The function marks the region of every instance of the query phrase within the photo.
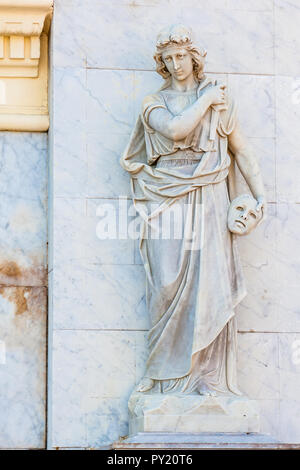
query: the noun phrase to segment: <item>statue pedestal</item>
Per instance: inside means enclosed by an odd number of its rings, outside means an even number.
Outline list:
[[[162,449],[185,450],[212,449],[269,449],[300,448],[299,444],[281,444],[270,436],[257,433],[139,433],[134,436],[121,440],[113,444],[113,449],[120,450],[164,450]]]
[[[157,393],[147,394],[134,392],[130,398],[129,403],[130,420],[129,421],[129,432],[131,436],[140,433],[255,433],[259,431],[259,416],[254,404],[247,397],[229,396],[224,396],[210,397],[198,395],[170,394],[161,394]]]
[[[246,397],[230,396],[209,397],[197,395],[146,393],[146,394],[134,392],[129,399],[130,425],[130,436],[114,443],[112,447],[117,450],[139,450],[172,449],[176,450],[211,449],[277,449],[286,447],[270,436],[259,433],[259,416],[254,403]]]

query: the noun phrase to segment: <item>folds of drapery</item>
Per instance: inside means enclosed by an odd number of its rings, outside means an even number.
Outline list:
[[[152,163],[160,156],[174,152],[174,142],[164,140],[162,148],[161,137],[145,126],[145,117],[151,106],[159,107],[155,97],[145,101],[142,113],[139,117],[121,161],[123,168],[130,173],[132,193],[134,204],[143,221],[141,226],[140,249],[147,277],[147,302],[152,326],[149,333],[149,357],[147,365],[147,376],[156,380],[178,380],[191,374],[193,363],[197,362],[196,358],[211,345],[233,318],[235,307],[246,293],[235,239],[227,229],[227,211],[230,204],[227,187],[229,170],[232,166],[227,146],[227,137],[234,127],[236,116],[234,106],[230,104],[228,110],[219,116],[215,142],[203,144],[203,129],[196,129],[191,137],[192,147],[189,140],[176,146],[181,149],[188,148],[202,152],[202,157],[196,164],[183,167],[156,168]],[[197,249],[186,248],[186,238],[166,240],[159,234],[154,240],[149,235],[149,227],[159,226],[158,220],[172,210],[176,203],[181,207],[183,232],[194,233],[199,237]],[[206,126],[207,140],[210,134],[210,127]],[[207,119],[211,119],[211,109]],[[203,91],[203,83],[199,93]]]
[[[146,375],[157,380],[173,379],[183,377],[191,372],[192,357],[209,346],[217,337],[234,314],[234,309],[246,293],[236,242],[227,229],[226,215],[229,203],[226,181],[214,185],[208,185],[188,193],[154,219],[157,231],[161,231],[164,225],[158,223],[160,217],[167,217],[169,212],[173,211],[175,205],[179,206],[182,225],[186,234],[196,234],[195,245],[189,243],[190,239],[183,237],[175,239],[163,239],[163,231],[158,233],[156,239],[141,239],[140,245],[141,253],[147,276],[147,303],[152,326],[149,332],[149,356]]]

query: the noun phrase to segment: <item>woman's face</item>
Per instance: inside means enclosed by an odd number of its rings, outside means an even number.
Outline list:
[[[164,50],[162,54],[162,58],[165,64],[167,69],[173,78],[179,81],[185,80],[187,78],[193,73],[193,61],[191,56],[189,52],[183,47],[173,46],[169,46]]]

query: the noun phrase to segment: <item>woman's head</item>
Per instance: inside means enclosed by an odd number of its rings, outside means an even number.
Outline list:
[[[180,69],[184,68],[187,73],[191,65],[196,80],[200,81],[204,75],[203,71],[204,67],[206,52],[197,47],[193,43],[193,37],[191,29],[183,25],[174,25],[160,32],[157,38],[155,59],[157,72],[165,79],[170,78],[172,74],[179,79],[183,76],[181,69],[177,74],[176,67],[177,61]]]

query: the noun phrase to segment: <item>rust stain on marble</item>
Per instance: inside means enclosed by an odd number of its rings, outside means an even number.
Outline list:
[[[11,277],[16,277],[20,276],[21,272],[21,271],[18,265],[13,261],[5,261],[7,262],[2,262],[0,265],[0,273],[6,276]]]
[[[0,294],[10,302],[15,304],[15,315],[20,315],[27,311],[28,310],[27,299],[30,288],[26,287],[18,287],[14,288],[0,287]]]
[[[0,254],[0,285],[16,287],[17,286],[47,286],[47,267],[46,260],[41,257],[43,256],[33,255],[28,258],[28,266],[23,266],[22,264],[12,260],[3,259]]]

